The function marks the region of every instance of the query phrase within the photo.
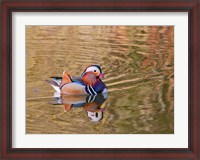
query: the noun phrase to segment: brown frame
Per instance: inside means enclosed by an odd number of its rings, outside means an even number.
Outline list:
[[[44,0],[3,0],[1,3],[1,62],[1,76],[0,80],[1,87],[0,100],[1,104],[0,135],[1,148],[0,155],[0,159],[49,159],[92,159],[96,158],[101,159],[178,159],[194,159],[196,160],[200,158],[200,123],[199,79],[199,73],[200,65],[199,61],[200,45],[200,0],[134,0],[118,0],[114,2],[113,0]],[[189,90],[188,88],[189,102],[188,107],[189,111],[188,115],[189,119],[188,140],[189,144],[188,148],[181,149],[181,148],[176,149],[172,148],[158,149],[160,148],[152,149],[148,148],[144,149],[139,148],[135,149],[130,148],[112,149],[100,148],[102,149],[89,148],[85,149],[81,148],[77,149],[69,148],[71,149],[60,149],[56,148],[52,149],[45,149],[39,148],[35,149],[31,148],[19,148],[21,149],[12,148],[12,20],[12,12],[31,12],[43,11],[52,12],[68,11],[77,12],[83,11],[94,12],[92,11],[103,12],[105,11],[110,12],[114,11],[117,12],[141,12],[145,11],[154,12],[188,12],[189,16],[188,27],[189,25],[189,45],[188,49],[189,57],[189,78]]]

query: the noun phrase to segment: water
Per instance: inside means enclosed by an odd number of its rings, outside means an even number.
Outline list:
[[[174,133],[174,30],[173,26],[26,26],[26,133],[31,134],[129,134],[167,134]],[[107,78],[103,80],[106,84],[109,91],[108,95],[99,97],[89,97],[85,96],[79,97],[54,97],[54,92],[53,88],[44,82],[52,76],[61,76],[64,69],[71,75],[80,75],[89,64],[100,64]],[[94,99],[94,103],[87,103],[89,98]],[[78,104],[72,106],[68,105],[68,101]],[[83,102],[80,106],[77,102]],[[65,104],[61,104],[64,100]]]

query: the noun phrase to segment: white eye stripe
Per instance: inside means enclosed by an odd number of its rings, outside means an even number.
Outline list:
[[[85,72],[93,71],[94,73],[95,69],[97,73],[100,73],[100,71],[97,67],[93,66],[89,67],[88,67]]]

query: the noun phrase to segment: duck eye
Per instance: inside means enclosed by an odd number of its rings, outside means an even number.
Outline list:
[[[96,70],[93,71],[96,72]]]

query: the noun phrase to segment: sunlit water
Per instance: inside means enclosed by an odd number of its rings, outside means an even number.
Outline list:
[[[174,133],[174,30],[172,26],[26,26],[26,133],[37,134],[53,134],[57,133],[70,134],[94,134],[98,133],[103,134],[161,134]],[[74,98],[64,96],[62,97],[54,97],[54,89],[48,84],[43,82],[53,76],[61,76],[64,69],[71,75],[80,75],[89,64],[98,64],[102,66],[103,72],[106,76],[105,82],[109,91],[108,95],[97,97],[89,97],[85,96]],[[73,101],[73,106],[68,105],[68,101]]]

